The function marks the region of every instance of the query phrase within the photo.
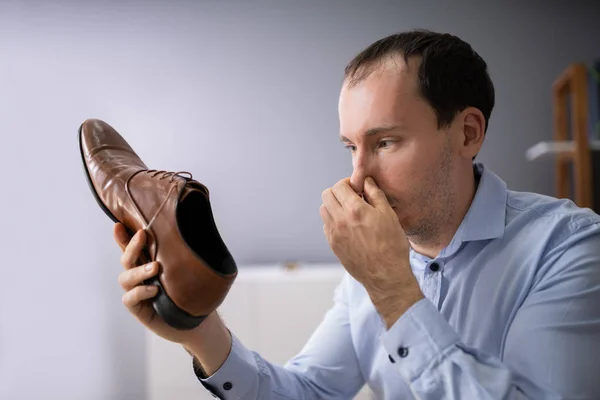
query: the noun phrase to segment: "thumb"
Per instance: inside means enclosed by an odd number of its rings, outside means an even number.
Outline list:
[[[375,183],[371,177],[366,177],[364,184],[364,191],[367,197],[368,203],[375,208],[383,211],[390,208],[390,206],[384,193]]]

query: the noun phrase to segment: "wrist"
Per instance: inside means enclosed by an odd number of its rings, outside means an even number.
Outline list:
[[[390,329],[402,315],[403,315],[415,304],[419,301],[425,298],[419,287],[406,290],[396,290],[394,294],[386,296],[381,296],[381,295],[372,297],[372,301],[380,316],[386,324],[386,328]]]
[[[207,377],[215,373],[225,361],[229,355],[232,344],[232,340],[231,333],[223,323],[215,312],[208,316],[185,343],[181,343],[184,348],[194,359],[194,368],[200,371],[202,375]]]
[[[186,338],[179,343],[190,352],[201,351],[206,345],[206,341],[213,337],[221,331],[222,331],[221,322],[216,312],[212,312],[204,319],[200,325],[196,327],[184,336]]]

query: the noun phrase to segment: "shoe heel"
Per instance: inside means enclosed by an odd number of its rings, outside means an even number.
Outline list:
[[[207,316],[193,316],[176,306],[166,293],[157,275],[153,277],[144,281],[144,285],[154,285],[158,287],[158,292],[152,300],[152,305],[157,314],[170,326],[178,330],[190,330],[200,325]],[[147,263],[151,259],[146,247],[142,252],[140,259],[142,263]]]
[[[200,325],[207,316],[192,316],[175,305],[166,293],[163,288],[158,277],[154,277],[146,281],[146,284],[156,285],[159,289],[157,295],[153,298],[152,303],[154,309],[159,316],[171,327],[178,330],[190,330]]]

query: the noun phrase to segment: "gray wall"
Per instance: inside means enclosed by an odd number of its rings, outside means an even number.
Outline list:
[[[2,174],[0,247],[2,256],[2,283],[0,289],[0,399],[143,399],[144,374],[143,331],[122,308],[117,280],[120,253],[112,240],[112,224],[94,203],[84,179],[76,141],[77,126],[88,117],[102,118],[117,128],[152,168],[189,171],[210,188],[215,215],[222,234],[241,266],[290,260],[313,262],[335,260],[324,239],[318,211],[321,191],[352,171],[349,156],[338,141],[337,98],[343,67],[354,54],[376,39],[399,30],[420,27],[456,33],[471,43],[489,63],[497,91],[497,105],[481,158],[515,189],[553,194],[551,162],[527,163],[524,159],[525,148],[552,135],[550,87],[554,78],[570,63],[599,57],[600,12],[588,2],[492,2],[332,1],[324,2],[226,1],[80,2],[40,1],[0,1],[0,170]]]

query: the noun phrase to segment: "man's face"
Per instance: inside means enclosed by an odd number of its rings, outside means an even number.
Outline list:
[[[425,100],[419,97],[416,76],[416,64],[410,64],[410,68],[401,59],[388,62],[355,86],[342,88],[339,101],[340,132],[342,140],[351,153],[353,168],[351,183],[356,192],[362,193],[365,176],[372,176],[378,185],[385,193],[391,205],[395,210],[404,229],[409,236],[428,236],[435,233],[436,226],[446,220],[445,210],[450,210],[454,200],[452,191],[455,154],[452,148],[452,128],[439,130],[435,112]]]

